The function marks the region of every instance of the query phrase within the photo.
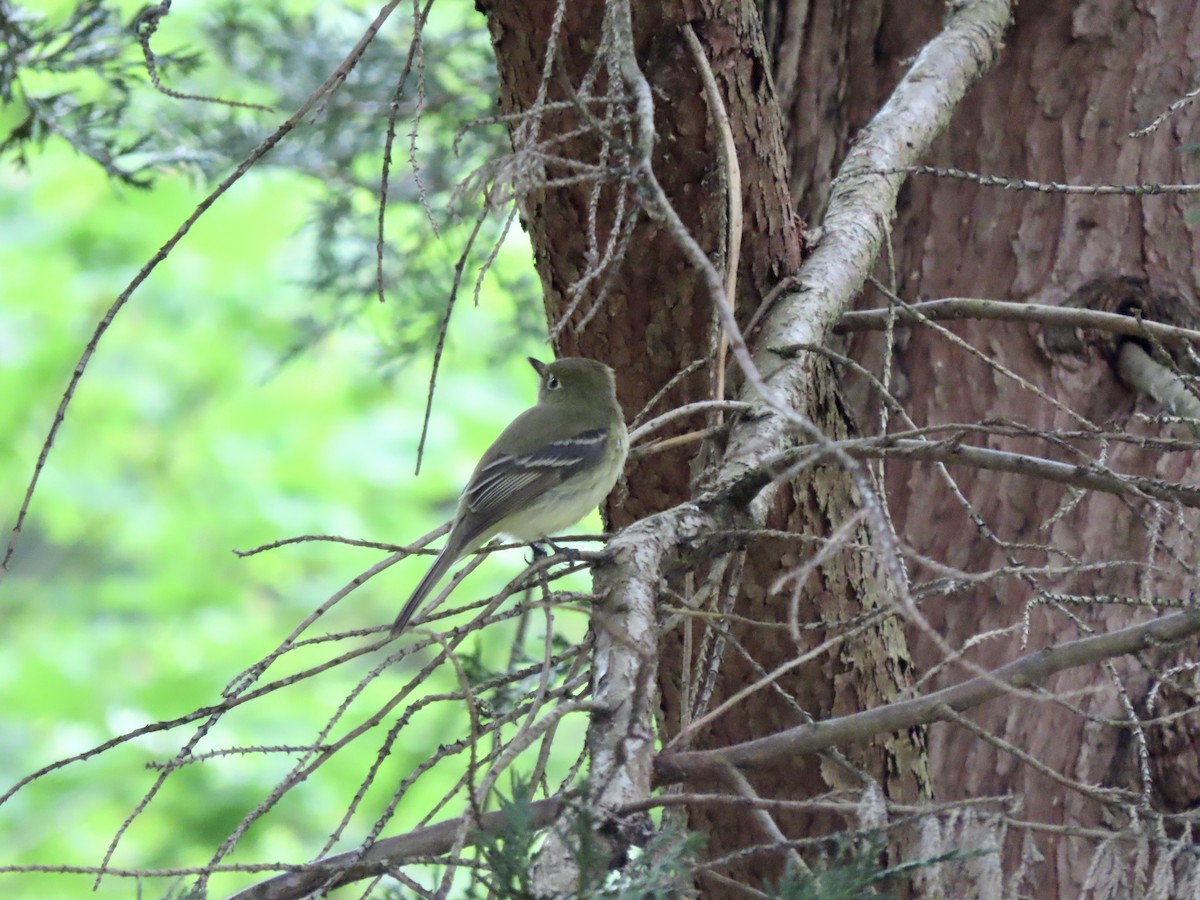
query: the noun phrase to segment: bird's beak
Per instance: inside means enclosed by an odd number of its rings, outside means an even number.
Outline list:
[[[544,377],[548,365],[532,357],[527,357],[528,361],[538,374],[540,377]]]

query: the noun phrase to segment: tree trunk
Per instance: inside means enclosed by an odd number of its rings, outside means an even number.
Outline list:
[[[680,28],[692,22],[723,92],[738,153],[746,223],[737,300],[738,317],[745,325],[772,286],[798,267],[801,235],[788,195],[787,165],[759,19],[753,4],[662,4],[636,6],[634,28],[638,60],[656,95],[654,170],[694,238],[715,258],[725,245],[725,184],[712,114],[706,106],[697,64],[689,55]],[[529,192],[523,210],[546,292],[549,323],[576,322],[593,303],[602,286],[610,292],[600,311],[580,334],[566,326],[558,342],[560,352],[599,356],[615,366],[626,411],[638,411],[672,376],[698,358],[708,363],[669,393],[667,403],[676,406],[708,396],[714,368],[712,309],[700,278],[669,234],[654,222],[639,226],[621,266],[590,290],[572,314],[572,291],[586,259],[590,184]],[[887,702],[895,696],[909,668],[902,633],[888,620],[838,650],[779,679],[775,690],[754,694],[739,711],[698,732],[687,746],[704,748],[771,734],[783,727]],[[886,796],[916,801],[925,789],[921,734],[916,732],[817,761],[807,760],[753,777],[755,790],[766,796],[803,798],[875,782]],[[499,61],[505,112],[526,112],[535,103],[555,5],[522,3],[485,5]],[[849,622],[882,605],[886,583],[872,558],[859,552],[835,551],[798,591],[800,622]],[[854,515],[858,504],[850,478],[840,467],[827,466],[774,495],[765,527],[806,537],[828,537]],[[699,475],[694,445],[645,459],[628,470],[629,497],[609,511],[617,527],[689,499],[689,475]],[[773,622],[786,620],[789,594],[770,590],[808,552],[793,540],[756,542],[732,584],[741,616]],[[743,624],[733,628],[733,640],[753,647],[757,674],[746,657],[729,654],[708,704],[710,708],[797,653],[792,640]],[[593,60],[589,35],[599,35],[602,4],[569,4],[565,15],[549,100],[571,99],[561,81],[580,84]],[[677,629],[663,641],[660,672],[667,736],[677,733],[697,710],[687,709],[681,672],[699,670],[702,660],[683,657],[703,642],[698,624],[686,640]],[[766,841],[752,814],[702,806],[690,809],[691,827],[707,832],[711,855]],[[829,436],[845,436],[851,432],[827,364],[813,363],[803,410]],[[779,817],[784,832],[797,836],[824,832],[844,818],[816,812]],[[768,866],[753,857],[726,870],[736,880],[755,881],[780,875],[779,856]],[[724,564],[673,584],[681,593],[712,580],[717,595],[730,589]],[[546,134],[577,130],[582,120],[573,110],[544,117]],[[594,138],[572,142],[560,151],[574,159],[597,160],[601,151]],[[604,192],[599,207],[601,242],[611,227],[616,191]],[[823,628],[806,631],[801,651],[816,646],[831,636]],[[548,179],[563,174],[547,168]]]
[[[718,747],[892,701],[921,675],[920,692],[964,680],[976,670],[944,659],[990,631],[964,658],[990,669],[1034,649],[1146,617],[1126,606],[1054,607],[1049,593],[1183,597],[1194,522],[1123,499],[1091,495],[1064,509],[1065,489],[991,472],[891,461],[885,467],[888,498],[900,540],[927,559],[971,573],[1009,567],[983,582],[927,595],[905,634],[895,618],[870,619],[871,612],[893,608],[897,587],[881,562],[877,533],[855,518],[865,499],[843,466],[815,466],[767,495],[755,524],[784,533],[671,577],[659,597],[664,608],[737,596],[725,651],[709,697],[699,688],[713,638],[700,622],[665,633],[658,662],[665,741],[775,667],[864,621],[856,636],[792,670],[687,737],[690,748]],[[918,51],[941,27],[946,4],[779,0],[731,3],[676,0],[633,8],[634,45],[655,102],[653,170],[693,238],[711,259],[725,260],[727,175],[721,164],[715,118],[680,27],[694,26],[723,96],[738,156],[745,220],[735,312],[744,330],[770,288],[799,266],[804,235],[795,212],[819,222],[838,165],[857,131],[875,114]],[[629,227],[639,196],[619,177],[582,181],[564,159],[614,166],[639,136],[626,107],[569,104],[615,77],[603,63],[603,3],[565,3],[560,28],[550,0],[481,0],[497,51],[504,113],[526,115],[514,131],[523,222],[530,233],[558,352],[603,358],[617,369],[621,399],[631,417],[694,360],[706,361],[670,388],[655,411],[711,397],[718,371],[713,304],[695,267],[665,226],[643,214]],[[937,839],[923,831],[922,852],[1003,842],[1002,868],[984,888],[1051,897],[1106,887],[1094,870],[1098,841],[1019,825],[1121,826],[1095,789],[1070,789],[1019,754],[1084,785],[1140,788],[1130,732],[1110,724],[1140,705],[1163,654],[1066,672],[1045,686],[1069,705],[1008,696],[970,713],[974,725],[1008,744],[990,743],[960,724],[939,724],[931,730],[927,774],[924,734],[919,730],[754,772],[739,791],[784,800],[863,797],[876,787],[892,804],[978,797],[1020,798],[947,823]],[[1181,0],[1146,0],[1133,12],[1120,3],[1022,3],[1001,64],[967,98],[931,157],[937,164],[1051,181],[1185,181],[1188,113],[1140,140],[1126,137],[1188,88],[1188,48],[1200,46],[1200,14]],[[1187,280],[1197,254],[1185,197],[1065,198],[918,176],[904,190],[892,239],[896,290],[906,302],[937,296],[977,296],[1057,303],[1096,274],[1135,274],[1155,282]],[[1010,419],[1037,430],[1079,429],[1077,417],[1133,425],[1134,397],[1097,353],[1081,359],[1048,354],[1029,325],[966,322],[952,329],[986,360],[926,329],[899,332],[890,358],[896,395],[917,424]],[[730,435],[640,458],[628,468],[628,495],[607,510],[614,529],[686,502],[740,439],[736,420]],[[810,353],[796,409],[833,440],[857,433],[839,389],[846,386],[862,430],[874,430],[879,411],[861,382]],[[761,816],[729,806],[690,806],[689,827],[706,832],[710,858],[768,841]],[[1105,461],[1115,469],[1179,481],[1190,473],[1191,457],[1114,444]],[[727,879],[756,885],[779,875],[785,855],[743,857],[699,881],[707,896],[721,896]],[[783,837],[799,839],[862,823],[857,816],[813,808],[772,816]],[[991,435],[979,442],[1078,462],[1067,444]],[[878,335],[851,340],[851,355],[876,372],[887,357]],[[1012,572],[1012,568],[1067,561],[1132,563],[1061,573]],[[835,534],[843,539],[797,586],[781,582]],[[1151,746],[1195,748],[1194,734],[1185,727]],[[786,623],[793,613],[804,627],[799,641],[762,623]],[[991,359],[1043,388],[1039,394],[999,374]],[[939,567],[915,566],[916,585],[945,575]],[[1156,804],[1190,809],[1196,798],[1159,796]],[[713,421],[699,416],[678,423],[675,435]],[[1126,872],[1125,846],[1103,850]],[[1091,438],[1074,442],[1094,457],[1100,445]]]
[[[1096,493],[1065,509],[1067,490],[962,467],[949,472],[970,510],[929,465],[898,462],[887,466],[887,486],[898,531],[918,554],[974,573],[1018,563],[1112,563],[1096,571],[1001,577],[930,601],[923,608],[931,630],[909,629],[919,671],[934,671],[946,653],[983,633],[994,633],[965,657],[987,670],[1039,647],[1146,619],[1146,612],[1125,605],[1066,607],[1045,603],[1048,593],[1187,598],[1195,519]],[[1194,179],[1194,165],[1181,146],[1197,140],[1194,108],[1176,115],[1147,137],[1129,138],[1193,86],[1200,14],[1195,3],[1165,0],[1130,5],[1099,2],[1020,4],[1002,60],[963,103],[929,160],[934,165],[1047,181],[1082,183],[1183,182]],[[903,196],[893,237],[898,294],[908,302],[937,297],[988,297],[1057,305],[1094,277],[1131,274],[1168,289],[1194,282],[1198,243],[1188,196],[1112,197],[1044,195],[915,176]],[[905,5],[775,2],[766,9],[781,101],[791,122],[787,141],[800,210],[821,210],[827,182],[853,132],[877,107],[902,65],[939,27],[945,4],[929,1]],[[1014,420],[1033,430],[1080,429],[1076,415],[1159,436],[1164,427],[1134,422],[1133,411],[1160,412],[1121,383],[1101,352],[1072,357],[1048,353],[1035,326],[967,321],[952,328],[957,337],[1046,391],[1042,398],[927,328],[900,333],[895,343],[896,394],[917,424]],[[1151,678],[1179,661],[1178,649],[1062,673],[1046,685],[1046,693],[1071,698],[1067,707],[1043,700],[1003,699],[970,713],[973,725],[1013,745],[1074,782],[1140,791],[1137,734],[1104,722],[1142,713]],[[1014,819],[1081,828],[1130,823],[1091,794],[1068,788],[964,727],[943,723],[930,729],[930,768],[938,801],[1002,795],[1022,800]],[[1134,841],[1101,850],[1116,862],[1097,864],[1097,840],[1009,827],[990,835],[1006,839],[1005,878],[1023,869],[1023,881],[1007,880],[1003,895],[1076,896],[1081,890],[1134,889],[1133,856],[1146,848]],[[1148,769],[1157,785],[1150,800],[1161,810],[1193,808],[1199,799],[1195,718],[1161,729],[1145,728]],[[1199,473],[1190,453],[1164,454],[1118,443],[1105,460],[1113,470],[1194,484]],[[994,436],[985,445],[1079,462],[1079,457],[1040,441]],[[854,340],[852,356],[874,369],[883,355],[877,335]],[[935,671],[923,691],[959,682],[970,673],[955,664]],[[1185,681],[1175,708],[1195,707],[1197,693]],[[1075,441],[1091,457],[1100,453],[1101,443]],[[862,403],[860,417],[876,417],[877,404]],[[862,298],[863,307],[887,303],[877,295]],[[937,576],[917,569],[914,580]]]

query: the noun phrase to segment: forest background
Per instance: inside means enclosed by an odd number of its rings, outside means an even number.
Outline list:
[[[232,552],[308,532],[404,544],[444,522],[478,456],[510,418],[534,401],[537,382],[525,356],[551,357],[525,234],[512,228],[475,302],[463,302],[447,339],[420,476],[414,473],[441,310],[456,264],[454,212],[442,217],[448,240],[431,239],[423,210],[397,202],[390,213],[389,302],[373,296],[373,207],[364,196],[343,197],[332,207],[327,183],[290,160],[254,169],[203,218],[119,317],[95,356],[58,438],[3,589],[4,650],[0,656],[0,779],[6,788],[47,763],[79,753],[132,728],[201,707],[361,566],[364,549],[312,542],[240,559]],[[204,115],[226,120],[220,143],[200,133],[179,100],[139,91],[130,123],[159,122],[149,146],[122,160],[146,186],[125,184],[53,134],[20,164],[7,156],[0,172],[0,507],[14,516],[74,365],[110,302],[208,192],[207,175],[246,151],[235,139],[262,122],[263,114],[206,107]],[[6,865],[95,864],[152,779],[144,765],[174,752],[172,737],[159,734],[31,785],[0,810]],[[187,771],[129,835],[123,855],[150,869],[206,857],[242,817],[247,793],[269,791],[281,770],[258,759],[227,759],[220,774],[202,766]],[[334,762],[328,782],[309,784],[281,826],[248,839],[269,858],[292,858],[321,841],[346,804],[341,785],[375,755],[364,748]],[[166,48],[205,49],[199,80],[212,91],[246,87],[255,58],[245,36],[237,60],[215,54],[223,13],[184,5],[166,21],[158,38]],[[286,743],[307,733],[341,700],[342,684],[321,684],[284,696],[268,718],[230,725],[234,744]],[[312,27],[305,66],[315,72],[335,66],[347,37],[364,24],[360,7],[298,2],[277,5],[279,20]],[[334,627],[365,628],[390,623],[425,565],[414,558],[333,615]],[[494,81],[485,31],[461,28],[469,6],[446,4],[429,23],[436,53],[461,54],[465,77]],[[7,896],[129,897],[130,883],[109,878],[93,896],[88,875],[0,874],[0,888]],[[397,750],[398,771],[428,758],[456,722],[441,722]],[[277,62],[249,83],[276,102],[303,88]],[[473,576],[477,586],[495,591],[524,566],[514,550]],[[504,668],[512,647],[474,642],[480,666]],[[441,131],[419,155],[436,184],[439,150],[454,136]],[[107,99],[101,80],[78,72],[69,78],[96,99]],[[409,38],[400,20],[380,37],[380,55]],[[62,23],[75,5],[37,3],[49,23]],[[24,110],[13,104],[0,111],[0,132],[16,126]],[[141,5],[117,4],[114,22],[127,26]],[[246,13],[266,28],[275,16],[265,3]],[[47,79],[30,90],[62,90],[64,81]],[[370,96],[373,85],[349,85],[351,97]],[[430,693],[447,688],[443,672],[428,683]],[[343,235],[337,249],[327,240],[327,224]],[[123,59],[139,59],[129,32]],[[427,128],[451,128],[431,115]],[[362,270],[342,281],[342,266]],[[598,515],[580,527],[598,531]]]

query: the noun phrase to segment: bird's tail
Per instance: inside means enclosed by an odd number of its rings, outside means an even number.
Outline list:
[[[453,543],[449,540],[419,583],[399,614],[391,629],[390,635],[394,638],[401,634],[417,610],[420,604],[438,583],[447,571],[461,555],[456,548],[452,550]]]

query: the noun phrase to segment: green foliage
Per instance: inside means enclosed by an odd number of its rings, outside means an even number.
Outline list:
[[[653,835],[644,847],[632,849],[628,860],[618,870],[609,871],[608,850],[596,840],[596,822],[591,810],[585,804],[567,801],[567,808],[559,818],[571,824],[566,846],[580,873],[580,884],[573,895],[581,900],[600,898],[607,900],[668,900],[679,895],[681,884],[689,884],[692,879],[690,872],[704,840],[701,835],[664,830]],[[528,785],[514,780],[511,798],[500,797],[502,817],[500,825],[479,837],[478,850],[482,866],[476,869],[466,897],[479,899],[499,897],[509,900],[533,900],[532,866],[541,842],[541,832],[534,828],[530,806],[532,795]],[[586,794],[585,783],[579,793]]]
[[[830,848],[820,863],[803,870],[789,860],[784,876],[766,892],[774,900],[884,900],[898,895],[885,889],[891,888],[903,895],[911,873],[919,869],[947,862],[965,860],[995,852],[991,850],[961,850],[892,867],[884,867],[885,840],[882,834],[871,832],[833,837]]]
[[[879,891],[879,887],[891,877],[891,873],[882,866],[883,840],[876,836],[861,842],[840,836],[824,864],[802,870],[789,860],[785,874],[773,888],[768,889],[768,896],[777,900],[881,900],[895,895]]]
[[[7,109],[0,120],[0,160],[7,158],[26,168],[31,148],[43,148],[48,138],[57,137],[100,166],[112,180],[134,187],[149,187],[153,167],[178,162],[186,155],[163,150],[148,154],[155,141],[144,123],[137,123],[131,101],[145,74],[130,28],[121,23],[119,11],[108,3],[80,0],[59,24],[6,0],[0,0],[0,100]],[[200,65],[198,53],[182,51],[160,55],[156,63],[164,73],[187,74]]]
[[[609,877],[599,893],[580,895],[602,897],[614,900],[672,900],[680,895],[680,886],[690,885],[694,879],[693,870],[697,855],[703,847],[704,835],[697,833],[683,833],[672,830],[665,830],[654,835],[644,849],[639,853],[616,875]]]
[[[291,219],[309,245],[290,275],[314,300],[295,320],[289,353],[299,353],[364,315],[381,290],[400,302],[390,306],[375,339],[386,358],[409,357],[431,346],[442,325],[456,267],[463,272],[461,293],[477,303],[492,249],[509,229],[505,210],[486,211],[478,192],[456,193],[465,175],[505,149],[505,131],[467,125],[494,112],[496,78],[484,22],[467,0],[444,0],[432,7],[410,61],[414,22],[400,13],[377,35],[350,76],[260,165],[302,176],[306,210]],[[299,107],[341,62],[377,11],[281,0],[251,4],[229,0],[198,11],[177,11],[157,19],[149,40],[158,74],[169,89],[215,99],[179,101],[153,89],[137,34],[147,32],[145,15],[124,24],[119,3],[81,0],[59,20],[0,0],[0,95],[8,109],[0,114],[0,155],[28,167],[31,153],[56,138],[98,164],[113,181],[144,188],[165,173],[182,171],[211,184],[249,154],[282,116],[245,107],[245,103],[269,103],[284,114]],[[526,301],[512,307],[503,325],[529,336],[544,334],[536,282],[527,267],[500,266],[493,269],[494,288]],[[382,267],[377,275],[382,156],[388,131],[393,133]],[[495,362],[495,344],[483,343],[480,350]],[[477,215],[483,224],[472,240]]]
[[[533,898],[533,892],[531,867],[540,838],[539,831],[534,828],[531,810],[532,794],[529,785],[514,779],[511,797],[505,797],[497,791],[502,816],[500,824],[496,828],[479,835],[477,848],[482,864],[481,868],[473,870],[473,878],[466,897],[483,899],[488,897]]]
[[[213,703],[232,676],[275,646],[297,620],[380,556],[377,552],[308,542],[240,561],[229,551],[308,532],[407,542],[444,520],[478,455],[510,418],[532,401],[535,384],[524,355],[546,355],[528,251],[518,232],[508,236],[474,304],[463,304],[449,336],[420,480],[412,476],[427,390],[432,334],[449,292],[463,228],[446,205],[459,165],[448,149],[461,120],[490,103],[487,89],[423,115],[422,177],[443,232],[438,241],[420,208],[405,208],[415,191],[405,155],[413,108],[404,94],[388,231],[388,304],[374,302],[375,192],[390,100],[412,30],[401,19],[316,117],[212,207],[118,315],[90,363],[51,452],[1,595],[6,637],[0,665],[0,792],[42,765],[86,750],[135,727]],[[93,1],[36,16],[3,3],[5,85],[11,100],[0,113],[0,132],[10,138],[0,180],[0,513],[10,527],[71,372],[105,309],[204,196],[203,182],[273,127],[281,115],[170,99],[151,88],[125,8]],[[211,7],[183,7],[162,21],[153,41],[163,82],[191,92],[288,104],[312,89],[356,39],[363,14],[344,7],[246,4],[236,27]],[[0,806],[4,864],[98,865],[112,836],[157,776],[145,766],[173,757],[186,733],[183,729],[149,736],[46,776]],[[176,771],[120,844],[115,867],[200,865],[288,768],[288,758],[251,751]],[[326,840],[377,748],[356,745],[330,761],[240,842],[247,859],[305,859]],[[226,720],[203,750],[308,742],[363,672],[354,667]],[[477,55],[488,39],[469,3],[452,0],[427,33],[426,60],[458,70],[426,78],[426,98],[492,77]],[[357,592],[328,618],[328,630],[386,624],[422,572],[420,559],[399,566]],[[90,893],[91,876],[0,872],[0,896],[72,897]],[[430,757],[444,735],[464,731],[464,710],[444,713],[393,750],[386,767],[397,774]],[[493,635],[469,648],[481,671],[506,666],[512,641]],[[490,559],[466,589],[498,590],[521,563]],[[454,757],[417,787],[422,800],[456,778]],[[35,101],[58,96],[55,123],[22,125]],[[93,897],[134,896],[134,882],[109,874]],[[271,45],[272,66],[254,41],[287,20],[296,26]],[[214,897],[258,878],[246,873],[213,879]],[[376,815],[387,799],[387,778],[363,803],[363,818]],[[397,683],[389,672],[365,697],[380,705]],[[471,293],[483,244],[470,255],[464,292]],[[422,812],[406,805],[392,827],[411,828]],[[496,131],[462,144],[467,156],[503,135]],[[442,35],[458,40],[462,58],[435,47]],[[165,885],[143,881],[142,896],[160,896]],[[145,191],[114,193],[113,184],[147,184]],[[430,693],[451,687],[435,675]]]
[[[463,256],[464,293],[476,299],[477,277],[504,228],[504,211],[487,214],[475,243],[468,243],[482,198],[455,193],[465,174],[505,150],[505,132],[498,127],[458,129],[493,112],[497,85],[490,45],[482,20],[465,0],[435,3],[421,32],[420,51],[406,75],[402,62],[408,60],[413,22],[394,23],[375,38],[351,76],[322,108],[320,116],[306,122],[265,160],[267,165],[310,176],[321,189],[312,192],[305,233],[312,249],[309,271],[297,274],[323,304],[298,323],[297,352],[362,314],[378,294],[377,255],[379,204],[387,131],[393,131],[386,217],[387,240],[381,282],[384,292],[405,299],[378,337],[388,358],[405,357],[431,346],[444,315],[451,275]],[[232,84],[253,86],[284,110],[295,109],[337,66],[374,14],[320,6],[301,13],[291,4],[230,2],[218,7],[202,28],[218,70],[233,74]],[[222,171],[211,162],[229,164],[247,155],[263,136],[257,118],[235,109],[218,109],[213,115],[176,122],[180,137],[191,146],[217,152],[203,168],[209,178]],[[532,301],[539,292],[528,270],[502,266],[495,272],[497,289]],[[524,313],[538,306],[526,302],[507,323],[529,334],[545,332],[543,322]],[[428,137],[423,141],[408,136],[419,131]],[[233,90],[221,83],[210,89]]]

